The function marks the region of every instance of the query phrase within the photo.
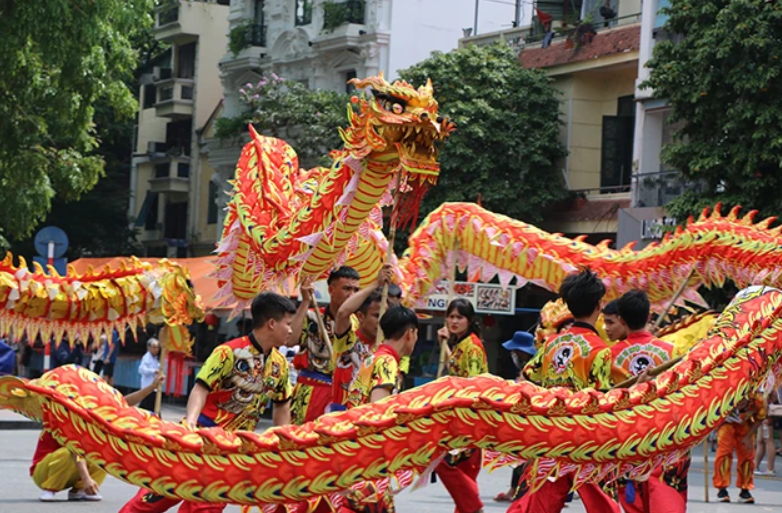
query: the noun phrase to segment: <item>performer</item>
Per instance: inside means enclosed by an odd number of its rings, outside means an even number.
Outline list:
[[[612,378],[614,382],[618,383],[639,375],[646,370],[662,364],[677,356],[674,345],[656,338],[646,329],[650,314],[650,303],[646,292],[635,290],[626,293],[616,301],[610,302],[603,311],[607,331],[610,337],[625,334],[624,340],[611,347],[613,361]],[[687,496],[687,480],[691,457],[687,456],[666,470],[659,468],[646,481],[638,482],[623,480],[619,483],[619,499],[625,511],[629,513],[682,513],[686,512]]]
[[[393,306],[383,316],[380,323],[385,339],[375,352],[369,355],[361,364],[355,379],[351,384],[348,394],[348,407],[352,408],[364,404],[377,402],[396,393],[400,363],[403,357],[412,353],[418,338],[418,319],[414,311],[402,306]],[[338,513],[394,513],[393,496],[389,492],[380,493],[372,483],[366,482],[359,487],[352,489],[344,496],[347,504],[338,509]]]
[[[737,474],[737,485],[740,489],[739,503],[755,503],[751,491],[754,487],[754,478],[753,474],[755,466],[754,456],[755,432],[766,417],[766,408],[761,394],[756,394],[751,397],[743,399],[727,417],[724,424],[718,430],[718,444],[714,467],[713,486],[718,489],[718,501],[723,502],[730,502],[730,497],[727,489],[731,482],[731,469],[734,449],[738,456]]]
[[[190,428],[219,426],[229,431],[243,430],[254,431],[270,399],[273,404],[273,425],[278,426],[290,423],[290,404],[291,391],[287,361],[278,350],[290,338],[292,317],[297,309],[289,299],[274,293],[266,292],[254,298],[251,308],[253,328],[249,335],[219,345],[208,358],[196,377],[196,384],[189,396],[185,421]],[[167,498],[142,489],[121,509],[119,513],[162,513],[181,501]],[[179,513],[221,513],[227,504],[217,504],[186,502],[179,508]]]
[[[293,424],[300,425],[324,414],[328,406],[332,402],[332,377],[334,369],[334,356],[326,340],[323,340],[315,312],[309,310],[312,297],[308,289],[302,289],[302,301],[293,320],[293,330],[290,345],[300,344],[301,352],[294,358],[293,363],[298,372],[297,382],[293,392],[292,415]],[[344,266],[331,272],[327,280],[330,297],[330,304],[320,310],[329,337],[333,342],[335,333],[334,324],[336,315],[343,303],[359,290],[359,273],[351,267]]]
[[[600,313],[600,303],[605,293],[605,287],[596,274],[586,268],[578,274],[567,276],[560,289],[560,294],[575,320],[571,326],[561,333],[551,336],[524,369],[524,377],[545,387],[563,386],[578,390],[589,388],[607,390],[611,385],[611,351],[599,336],[594,325]],[[548,480],[535,492],[527,494],[512,504],[507,512],[520,513],[539,513],[560,512],[564,507],[566,498],[573,484],[573,474],[568,474],[553,482]],[[614,501],[595,483],[586,483],[579,488],[578,492],[588,513],[620,512],[619,505]]]
[[[144,388],[154,381],[155,377],[159,372],[161,365],[159,360],[160,346],[159,342],[157,338],[149,338],[147,341],[147,351],[142,358],[138,370],[141,387]],[[141,402],[140,407],[151,412],[154,411],[155,403],[155,396],[149,395]]]
[[[38,499],[43,502],[55,502],[57,493],[70,488],[68,495],[68,501],[100,501],[99,488],[106,476],[105,471],[77,456],[61,445],[55,439],[48,431],[42,431],[35,451],[30,469],[30,474],[35,484],[44,491]],[[139,390],[125,396],[125,400],[130,407],[138,404],[164,382],[165,376],[158,373],[151,383]]]
[[[446,326],[437,331],[439,344],[446,344],[447,370],[449,376],[470,377],[488,372],[486,352],[479,336],[480,331],[472,304],[464,298],[454,299],[448,306],[446,313]],[[441,480],[456,504],[456,513],[474,513],[483,511],[483,504],[479,496],[477,477],[480,471],[483,453],[479,450],[466,450],[454,456],[449,454],[444,461],[437,466],[435,471]]]
[[[392,279],[392,271],[390,266],[385,266],[379,273],[376,281],[352,296],[343,303],[336,315],[334,344],[335,366],[333,374],[333,400],[328,411],[344,410],[348,403],[348,388],[355,378],[362,362],[378,348],[377,335],[381,304],[381,287]],[[358,322],[354,330],[353,323],[354,314]]]
[[[604,322],[605,331],[610,341],[617,342],[627,338],[627,328],[621,321],[617,304],[619,300],[613,300],[604,307],[602,311]]]
[[[510,352],[514,365],[518,372],[518,381],[525,380],[522,371],[531,358],[535,356],[536,352],[534,336],[529,333],[522,331],[514,332],[512,339],[503,343],[503,347]],[[519,485],[522,477],[527,467],[526,462],[515,467],[513,471],[509,491],[500,493],[494,497],[494,501],[499,502],[511,502],[519,499],[526,491],[526,487]]]

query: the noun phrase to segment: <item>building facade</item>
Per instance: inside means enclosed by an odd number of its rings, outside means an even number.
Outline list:
[[[578,1],[562,0],[538,1],[534,4],[534,16],[530,25],[493,34],[485,34],[463,39],[460,44],[489,44],[501,38],[520,50],[519,59],[523,67],[542,69],[552,78],[554,87],[560,92],[561,139],[568,151],[568,156],[561,164],[562,178],[567,188],[576,193],[576,199],[558,206],[541,227],[571,236],[585,234],[589,243],[616,237],[618,226],[618,212],[630,204],[634,146],[634,133],[636,110],[634,99],[639,57],[641,24],[641,0]]]
[[[137,131],[132,158],[130,216],[134,218],[139,240],[144,246],[145,256],[168,257],[186,257],[207,254],[213,250],[217,232],[216,191],[210,180],[213,173],[202,147],[202,140],[222,105],[222,92],[217,64],[226,51],[228,26],[228,0],[200,1],[178,0],[157,7],[154,33],[156,40],[171,47],[153,62],[141,77]]]
[[[225,101],[222,116],[233,118],[243,113],[244,107],[239,99],[239,89],[245,84],[258,82],[263,77],[274,73],[286,79],[301,82],[313,89],[351,91],[350,78],[370,76],[382,71],[388,80],[398,78],[397,72],[425,59],[434,51],[449,51],[455,48],[466,30],[475,30],[475,2],[471,0],[360,0],[232,0],[228,17],[230,47],[220,60],[219,67]],[[212,180],[218,190],[227,191],[239,156],[243,139],[227,141],[207,137],[206,144],[210,162],[215,169]],[[477,29],[491,31],[513,24],[516,8],[511,4],[484,3],[480,5]],[[221,226],[227,195],[217,194],[218,224]]]

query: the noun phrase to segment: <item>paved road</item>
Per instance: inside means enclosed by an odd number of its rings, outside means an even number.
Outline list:
[[[40,493],[31,480],[28,473],[31,458],[37,440],[38,432],[33,430],[1,430],[0,438],[0,513],[68,513],[72,512],[115,513],[136,490],[129,485],[110,476],[100,489],[104,499],[101,503],[72,503],[42,504],[37,499]],[[704,503],[702,454],[696,454],[691,475],[690,496],[691,500],[688,511],[692,513],[746,513],[752,511],[782,513],[782,479],[757,478],[755,496],[758,503],[754,506],[734,504]],[[403,493],[396,499],[399,513],[453,513],[453,504],[442,485],[438,483],[412,493]],[[491,498],[506,487],[511,472],[507,469],[501,469],[492,474],[482,473],[479,479],[482,496],[486,504],[485,513],[504,513],[506,504],[494,503]],[[575,513],[584,511],[580,503],[576,502],[564,511]],[[238,513],[240,509],[234,505],[225,510],[230,513]],[[715,501],[715,491],[711,489],[711,498]],[[731,490],[734,496],[738,493]]]

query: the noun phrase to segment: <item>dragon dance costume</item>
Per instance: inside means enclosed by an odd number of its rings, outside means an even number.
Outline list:
[[[689,454],[666,470],[657,468],[645,482],[635,482],[619,479],[618,499],[626,513],[682,513],[686,512],[687,496],[687,476],[690,464]],[[674,344],[658,339],[647,331],[630,332],[626,339],[611,347],[613,360],[612,379],[615,384],[636,376],[648,367],[656,367],[677,356],[677,350]]]
[[[571,327],[559,334],[552,335],[524,369],[524,376],[529,380],[547,388],[560,386],[578,390],[589,388],[604,390],[610,388],[612,365],[611,350],[593,326],[576,320]],[[536,491],[528,493],[513,503],[507,513],[558,513],[564,507],[567,495],[572,489],[574,476],[570,474],[552,481],[548,480]],[[599,484],[590,481],[579,488],[579,494],[588,513],[620,512],[618,504],[602,490]]]
[[[333,405],[332,410],[355,406],[357,404],[351,404],[349,400],[349,394],[352,385],[356,380],[363,363],[382,346],[376,340],[372,340],[358,329],[350,329],[345,335],[334,338],[335,367],[333,375],[333,385],[332,395]],[[401,364],[395,373],[397,376],[401,371]]]
[[[449,454],[444,461],[437,466],[435,471],[453,499],[456,506],[456,513],[474,513],[482,509],[483,504],[479,496],[477,478],[481,468],[482,460],[482,451],[472,449],[453,455]],[[472,377],[489,372],[485,349],[479,337],[472,332],[453,346],[450,358],[447,363],[447,372],[449,376],[462,377]]]
[[[73,453],[56,441],[49,431],[42,431],[35,451],[30,469],[30,475],[37,487],[47,491],[58,492],[71,488],[82,489],[83,485],[74,458]],[[88,472],[93,480],[100,486],[107,474],[96,465],[87,462]]]
[[[746,405],[736,408],[729,414],[724,423],[719,429],[717,435],[718,446],[714,466],[713,486],[719,489],[729,488],[731,482],[731,470],[733,453],[735,449],[738,458],[737,473],[737,486],[742,490],[754,490],[754,479],[755,435],[751,430],[754,423],[766,419],[767,411],[762,395],[758,393],[747,399]],[[749,441],[745,443],[746,437],[750,437]]]
[[[198,421],[199,427],[220,427],[228,431],[246,430],[253,431],[270,401],[281,404],[291,398],[291,389],[287,359],[274,347],[266,355],[252,333],[246,336],[219,345],[208,358],[196,377],[196,382],[210,390]],[[179,503],[181,499],[172,499],[141,489],[120,511],[120,513],[162,513]],[[197,502],[185,502],[179,509],[179,513],[220,513],[226,507],[224,503],[217,504]]]

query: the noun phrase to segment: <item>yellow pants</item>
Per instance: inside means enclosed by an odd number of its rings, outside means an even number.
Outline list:
[[[83,485],[75,462],[72,454],[68,449],[63,447],[48,455],[36,465],[32,477],[35,484],[41,489],[56,492],[62,491],[71,488],[81,489]],[[94,465],[87,463],[89,475],[100,485],[106,477],[106,472]]]

